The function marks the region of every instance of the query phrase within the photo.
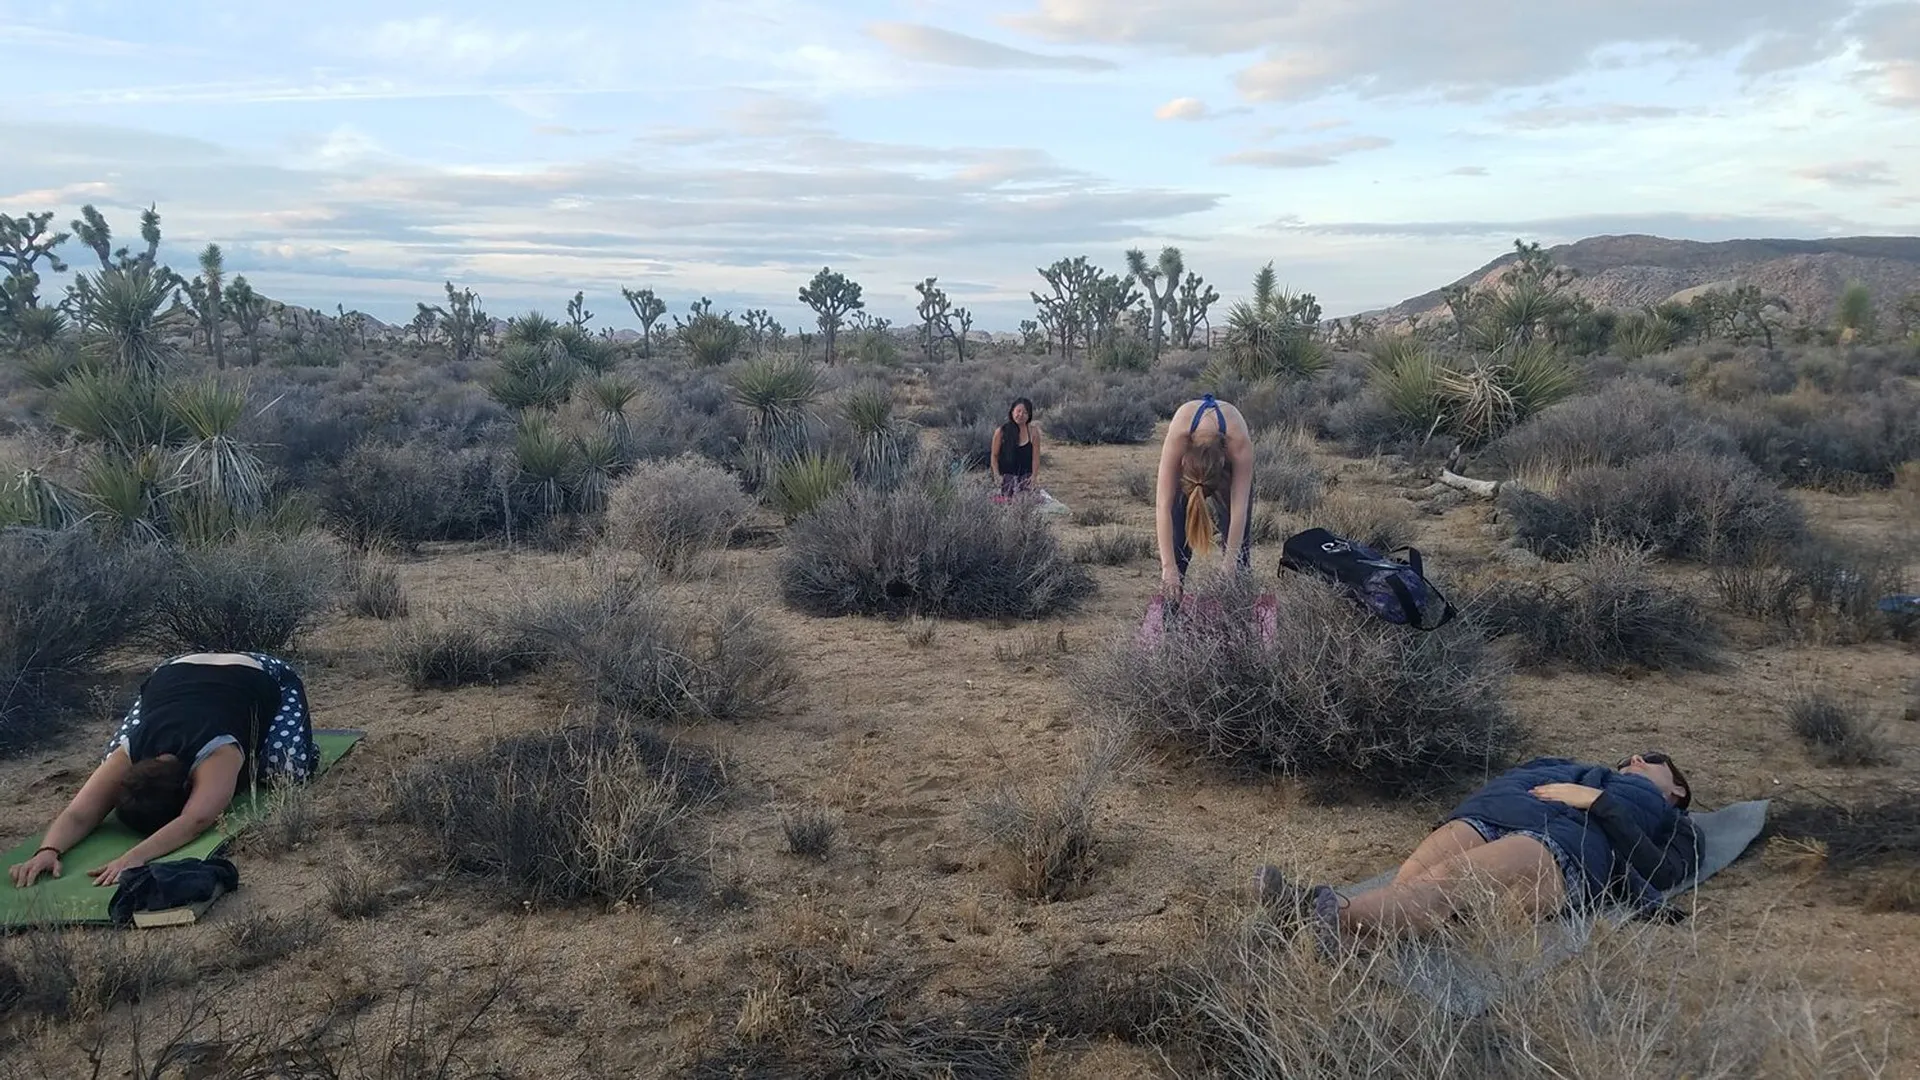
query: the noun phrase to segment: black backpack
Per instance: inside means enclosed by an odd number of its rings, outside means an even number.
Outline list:
[[[1424,632],[1438,629],[1456,617],[1455,607],[1423,576],[1423,563],[1419,550],[1409,547],[1395,550],[1408,552],[1409,561],[1401,562],[1370,547],[1319,528],[1311,528],[1284,540],[1281,569],[1316,574],[1340,586],[1373,614],[1392,623],[1409,626]]]

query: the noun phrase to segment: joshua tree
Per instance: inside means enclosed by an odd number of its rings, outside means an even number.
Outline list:
[[[222,251],[217,244],[209,243],[199,257],[202,274],[190,284],[188,291],[217,368],[224,369],[223,312],[223,284],[224,272]]]
[[[1075,342],[1082,340],[1087,329],[1086,306],[1087,295],[1096,285],[1102,273],[1083,256],[1077,256],[1070,259],[1062,259],[1048,267],[1036,269],[1052,290],[1051,296],[1030,292],[1041,323],[1059,343],[1064,358],[1071,359]]]
[[[236,276],[222,297],[225,314],[232,319],[240,330],[247,344],[250,364],[258,365],[261,359],[258,337],[259,328],[267,313],[267,301],[253,290],[244,275]]]
[[[945,292],[936,285],[937,278],[929,277],[914,286],[921,298],[915,309],[922,321],[921,342],[926,359],[931,363],[935,358],[935,354],[942,341],[953,337],[953,330],[950,321],[953,312],[950,301]]]
[[[1182,348],[1192,348],[1196,334],[1204,324],[1209,326],[1208,314],[1210,307],[1220,299],[1218,292],[1201,277],[1189,271],[1185,276],[1176,299],[1178,316],[1174,323],[1175,341]],[[1207,344],[1211,345],[1209,332]]]
[[[480,337],[490,329],[490,320],[480,307],[478,296],[470,289],[455,290],[450,281],[444,285],[448,300],[448,309],[438,312],[441,329],[456,362],[469,363],[477,359]]]
[[[952,324],[957,326],[957,331],[950,330],[956,349],[956,360],[963,362],[966,358],[967,336],[970,332],[973,321],[973,317],[969,309],[963,307],[952,310]]]
[[[594,318],[594,314],[586,309],[584,303],[584,292],[578,291],[568,304],[566,309],[569,323],[576,331],[584,332],[588,323]]]
[[[849,313],[864,308],[861,285],[824,266],[807,286],[801,289],[798,298],[816,313],[818,325],[825,339],[826,361],[830,366],[836,362],[836,338],[844,317]]]
[[[54,213],[50,211],[15,217],[0,213],[0,271],[5,271],[5,278],[0,281],[0,326],[14,327],[19,312],[37,307],[40,278],[36,267],[43,262],[55,273],[66,272],[68,267],[55,253],[55,249],[69,239],[69,233],[47,231]]]
[[[161,239],[160,217],[154,205],[141,212],[141,237],[147,248],[138,255],[130,255],[128,248],[111,251],[111,228],[97,209],[88,203],[81,209],[81,217],[71,223],[75,235],[95,253],[103,270],[141,266],[151,269],[156,266],[158,245]]]
[[[665,302],[659,299],[650,288],[644,288],[636,291],[622,287],[621,292],[641,324],[643,335],[642,354],[651,357],[651,328],[657,320],[666,314],[667,308]]]
[[[1153,354],[1156,360],[1164,347],[1166,323],[1177,320],[1178,310],[1175,294],[1184,272],[1182,252],[1176,247],[1168,246],[1162,248],[1156,265],[1149,267],[1141,249],[1129,249],[1126,254],[1129,271],[1148,296],[1150,322],[1149,337]],[[1157,287],[1163,281],[1165,287]]]

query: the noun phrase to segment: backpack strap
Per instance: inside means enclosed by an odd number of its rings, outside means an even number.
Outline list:
[[[1457,616],[1457,610],[1451,602],[1424,574],[1423,559],[1418,549],[1411,546],[1404,546],[1393,551],[1389,555],[1404,551],[1408,556],[1407,566],[1425,583],[1426,587],[1442,604],[1441,618],[1433,626],[1424,626],[1420,622],[1409,591],[1397,577],[1388,577],[1388,584],[1408,617],[1408,624],[1423,632],[1431,632],[1445,626]]]

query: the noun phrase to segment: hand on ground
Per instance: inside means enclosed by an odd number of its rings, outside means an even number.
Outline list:
[[[142,865],[146,862],[145,858],[127,854],[91,872],[96,886],[112,886],[117,884],[122,874],[126,871]]]
[[[61,877],[61,866],[58,855],[52,851],[42,850],[29,859],[9,867],[9,876],[16,888],[30,887],[43,873],[55,878]]]

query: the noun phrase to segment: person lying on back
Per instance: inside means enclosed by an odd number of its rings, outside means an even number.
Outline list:
[[[1632,756],[1612,768],[1560,758],[1538,758],[1494,778],[1459,804],[1416,849],[1388,885],[1344,899],[1327,884],[1305,888],[1289,883],[1277,868],[1265,865],[1255,874],[1254,893],[1264,903],[1293,909],[1329,937],[1375,938],[1428,932],[1463,908],[1471,896],[1493,890],[1536,919],[1607,903],[1623,903],[1644,911],[1660,906],[1664,894],[1692,879],[1699,866],[1699,838],[1689,816],[1690,783],[1666,754],[1651,752]]]
[[[94,772],[48,827],[43,844],[31,858],[8,869],[15,887],[28,888],[43,874],[62,875],[61,857],[94,831],[110,813],[145,839],[117,859],[89,871],[98,886],[114,886],[123,872],[178,850],[212,827],[237,794],[261,783],[310,780],[320,761],[304,687],[296,671],[283,660],[262,653],[203,653],[176,657],[152,670]]]

